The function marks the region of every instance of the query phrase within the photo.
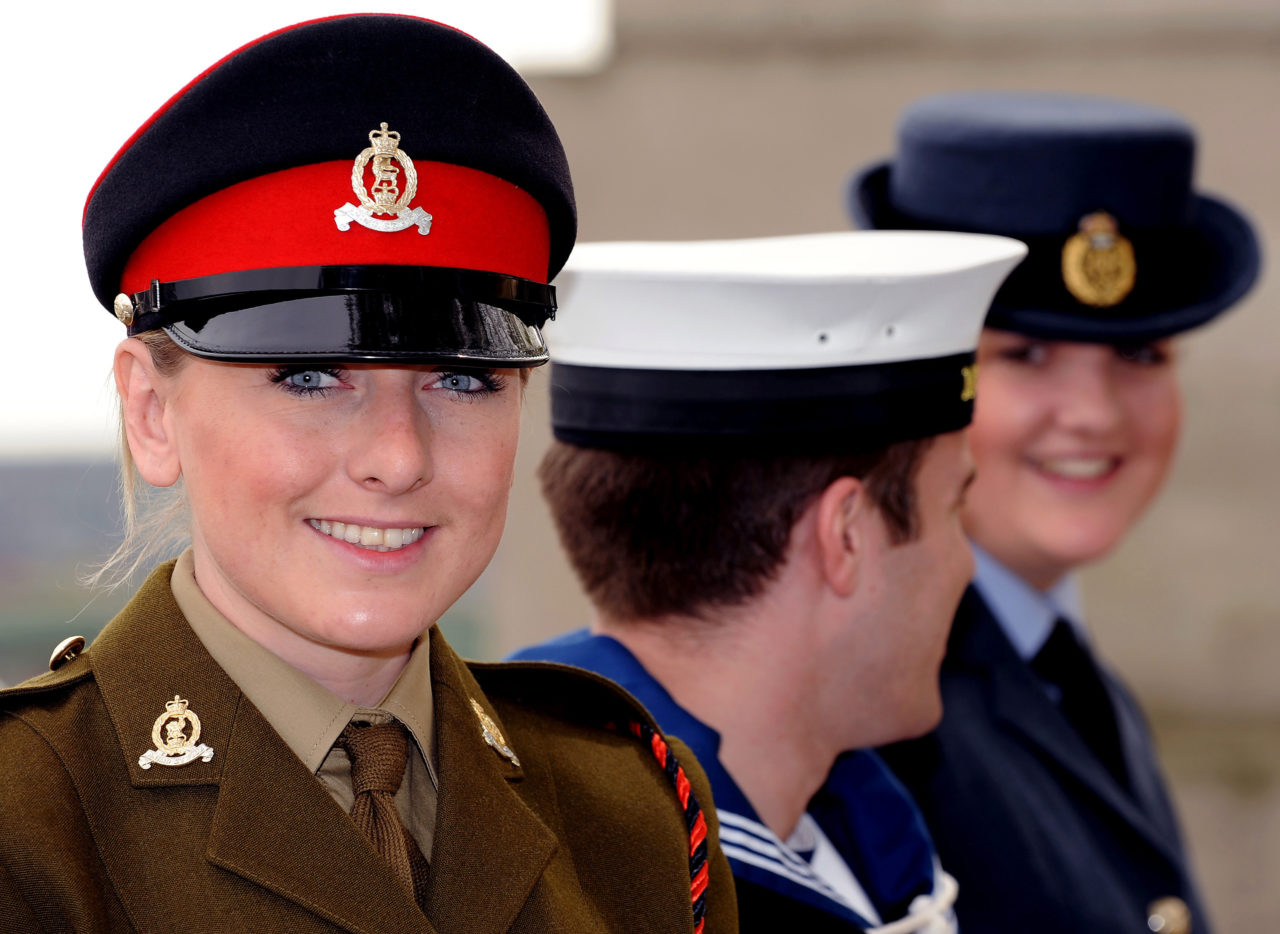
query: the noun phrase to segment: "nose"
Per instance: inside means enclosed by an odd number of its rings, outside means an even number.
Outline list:
[[[1059,424],[1068,430],[1091,435],[1101,435],[1113,431],[1122,424],[1124,414],[1111,365],[1112,355],[1108,347],[1079,348],[1071,366],[1064,368],[1059,384],[1057,412]]]
[[[414,491],[429,483],[433,474],[430,419],[417,399],[417,384],[403,379],[373,379],[367,397],[356,418],[357,424],[351,435],[352,440],[347,459],[347,471],[352,480],[367,488],[395,495]]]

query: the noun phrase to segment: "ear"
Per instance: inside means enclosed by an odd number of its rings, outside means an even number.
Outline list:
[[[833,482],[822,492],[815,506],[817,523],[815,533],[823,574],[827,584],[841,597],[849,597],[856,591],[867,545],[867,520],[873,513],[867,492],[862,482],[854,477],[842,477]]]
[[[167,487],[175,484],[181,475],[181,466],[169,419],[169,404],[172,388],[171,382],[158,374],[148,348],[136,338],[128,338],[116,348],[113,367],[116,387],[122,401],[122,417],[123,429],[134,461],[144,480],[155,487]]]

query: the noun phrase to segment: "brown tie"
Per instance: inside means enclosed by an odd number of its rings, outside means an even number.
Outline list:
[[[384,724],[349,723],[336,743],[347,752],[350,762],[354,800],[350,816],[355,825],[372,843],[406,890],[421,906],[426,882],[427,862],[399,818],[394,799],[404,776],[409,748],[409,737],[403,725],[394,720]]]

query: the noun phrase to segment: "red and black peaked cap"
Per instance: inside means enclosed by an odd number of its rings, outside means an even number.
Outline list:
[[[233,361],[468,361],[507,366],[533,366],[547,359],[540,328],[555,311],[554,291],[549,284],[575,243],[576,215],[567,161],[555,129],[528,85],[495,53],[458,29],[403,15],[351,15],[311,21],[269,34],[233,52],[183,88],[133,135],[99,177],[86,203],[82,232],[89,276],[98,300],[128,325],[130,335],[161,327],[185,349],[200,356]]]

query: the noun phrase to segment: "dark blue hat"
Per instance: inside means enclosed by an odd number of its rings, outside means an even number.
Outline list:
[[[1125,343],[1158,339],[1201,325],[1237,302],[1253,284],[1261,267],[1258,239],[1248,220],[1230,204],[1192,190],[1196,136],[1187,122],[1173,112],[1140,103],[1066,94],[973,92],[932,96],[913,103],[900,118],[897,158],[868,166],[853,176],[848,187],[848,207],[857,226],[876,229],[939,229],[1000,234],[1026,241],[1030,253],[995,296],[986,325],[1048,339]]]
[[[412,16],[362,14],[314,20],[271,33],[229,54],[178,92],[129,139],[101,175],[87,199],[83,223],[85,259],[95,294],[134,334],[160,328],[192,354],[231,361],[397,360],[415,362],[473,361],[518,367],[546,362],[540,328],[556,307],[550,282],[574,246],[576,216],[568,166],[557,133],[531,90],[510,66],[482,43],[451,27]]]

